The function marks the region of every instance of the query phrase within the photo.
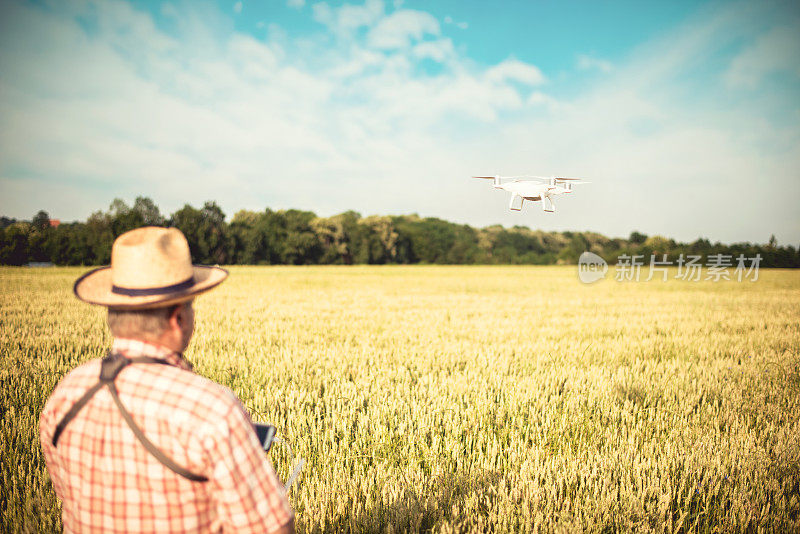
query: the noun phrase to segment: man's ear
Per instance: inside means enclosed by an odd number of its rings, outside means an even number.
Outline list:
[[[184,318],[182,313],[183,307],[182,303],[174,306],[170,312],[169,321],[171,326],[177,326],[179,329],[183,324]]]

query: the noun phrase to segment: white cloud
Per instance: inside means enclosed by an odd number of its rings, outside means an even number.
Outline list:
[[[439,35],[440,29],[438,21],[430,14],[419,11],[404,9],[395,12],[379,21],[375,27],[371,29],[367,39],[370,46],[380,49],[395,49],[407,47],[414,41],[419,41],[426,35]]]
[[[510,80],[533,86],[541,84],[545,81],[545,77],[536,66],[514,59],[508,59],[491,68],[487,71],[486,75],[489,80],[497,83],[501,83]]]
[[[267,80],[274,74],[278,61],[276,53],[259,41],[251,37],[239,34],[236,34],[229,42],[229,48],[232,59],[246,77]]]
[[[287,0],[287,6],[291,8],[298,9],[302,9],[305,5],[305,0]]]
[[[448,15],[444,17],[444,20],[445,24],[452,25],[450,24],[454,25],[460,29],[464,30],[468,29],[469,25],[468,23],[464,21],[462,22],[458,22],[454,21],[452,17]]]
[[[179,17],[179,13],[175,5],[169,2],[166,2],[161,5],[161,13],[166,17],[175,19]]]
[[[330,65],[327,71],[328,75],[334,78],[339,79],[349,78],[363,74],[368,69],[373,69],[386,64],[386,58],[382,53],[355,46],[350,51],[346,59],[341,59],[334,62]]]
[[[609,61],[583,54],[577,56],[577,68],[580,70],[598,70],[604,73],[612,72],[613,66]]]
[[[415,45],[412,51],[413,55],[418,58],[429,58],[440,63],[444,62],[450,58],[455,57],[455,50],[452,41],[449,39],[441,39],[434,41],[427,41]]]
[[[240,14],[242,11],[243,6],[242,1],[236,1],[233,6],[233,10],[236,14]]]
[[[360,28],[371,26],[384,15],[384,6],[382,0],[366,0],[363,5],[357,5],[345,4],[338,8],[332,8],[325,2],[316,3],[312,7],[314,20],[323,24],[340,37],[347,37]]]
[[[692,240],[701,234],[719,240],[766,240],[773,231],[781,242],[800,240],[800,228],[794,200],[799,197],[800,129],[796,124],[775,126],[750,99],[737,105],[697,103],[714,94],[700,87],[687,102],[683,87],[674,88],[680,72],[710,58],[709,46],[726,46],[720,35],[737,42],[735,7],[693,22],[647,46],[593,84],[582,87],[569,98],[558,95],[536,66],[513,58],[487,67],[473,63],[449,38],[438,38],[438,24],[397,22],[392,48],[371,49],[369,33],[390,18],[379,1],[333,8],[325,4],[314,4],[314,17],[343,39],[332,45],[329,40],[303,40],[301,49],[286,30],[271,27],[268,42],[229,30],[215,41],[207,36],[218,32],[208,20],[176,37],[158,30],[149,16],[121,2],[104,2],[63,15],[27,5],[8,12],[15,22],[0,40],[0,214],[29,217],[42,207],[59,219],[83,218],[115,197],[152,196],[165,212],[216,198],[229,215],[236,210],[295,207],[330,214],[353,208],[364,213],[422,213],[475,224],[523,224],[549,229],[590,229],[622,236],[634,229]],[[504,198],[466,177],[476,173],[574,174],[594,181],[558,206],[557,215],[545,218],[537,211],[507,212]],[[97,31],[90,39],[74,18],[84,9],[97,10]],[[443,63],[436,72],[416,76],[416,63],[425,57]],[[753,181],[783,193],[766,201],[753,198]]]
[[[797,26],[798,20],[794,20],[795,24],[776,27],[760,37],[751,45],[734,58],[725,76],[727,82],[732,86],[744,87],[754,89],[767,74],[782,72],[789,73],[796,77],[800,77],[800,33]]]
[[[527,97],[527,102],[529,105],[536,106],[542,105],[555,106],[559,105],[558,101],[553,97],[539,91],[534,91]]]

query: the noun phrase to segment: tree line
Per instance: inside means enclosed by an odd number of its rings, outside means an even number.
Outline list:
[[[138,197],[131,206],[119,199],[114,200],[107,211],[94,212],[85,222],[52,224],[48,214],[41,210],[29,222],[0,217],[0,264],[17,265],[48,263],[59,265],[104,265],[109,263],[113,239],[128,230],[147,225],[176,227],[186,235],[194,262],[208,264],[293,265],[332,264],[575,264],[583,251],[592,251],[613,264],[620,255],[641,255],[647,263],[651,254],[667,255],[672,261],[683,255],[732,255],[734,264],[740,253],[749,258],[761,255],[761,267],[800,267],[800,247],[778,246],[773,235],[767,244],[736,243],[727,245],[702,239],[689,243],[634,232],[627,238],[610,238],[594,232],[546,232],[519,226],[505,228],[499,225],[480,228],[414,215],[363,217],[352,210],[329,217],[318,217],[312,211],[290,210],[238,211],[228,223],[225,214],[215,202],[207,202],[199,209],[187,204],[166,218],[150,198]]]

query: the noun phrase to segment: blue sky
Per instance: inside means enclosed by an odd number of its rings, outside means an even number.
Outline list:
[[[622,237],[635,230],[678,238],[765,242],[774,233],[781,243],[800,244],[800,7],[793,2],[433,2],[366,0],[349,3],[290,0],[194,2],[0,2],[0,213],[28,219],[40,208],[63,220],[84,219],[117,197],[151,196],[166,214],[186,204],[216,199],[230,217],[239,209],[298,208],[329,216],[352,208],[365,215],[418,213],[476,225],[522,225],[549,230],[591,230]],[[507,211],[507,198],[470,174],[572,174],[593,181],[545,215],[535,204],[520,213]]]

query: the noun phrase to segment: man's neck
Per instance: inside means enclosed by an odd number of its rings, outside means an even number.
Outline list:
[[[190,371],[193,370],[193,365],[179,352],[173,350],[161,344],[148,340],[132,338],[115,338],[112,346],[112,350],[126,355],[133,356],[145,355],[166,360],[169,363]]]
[[[180,354],[180,352],[173,349],[160,341],[138,336],[132,336],[128,337],[115,337],[113,341],[113,346],[123,346],[128,347],[140,344],[147,345],[156,349],[160,352],[166,352]]]

